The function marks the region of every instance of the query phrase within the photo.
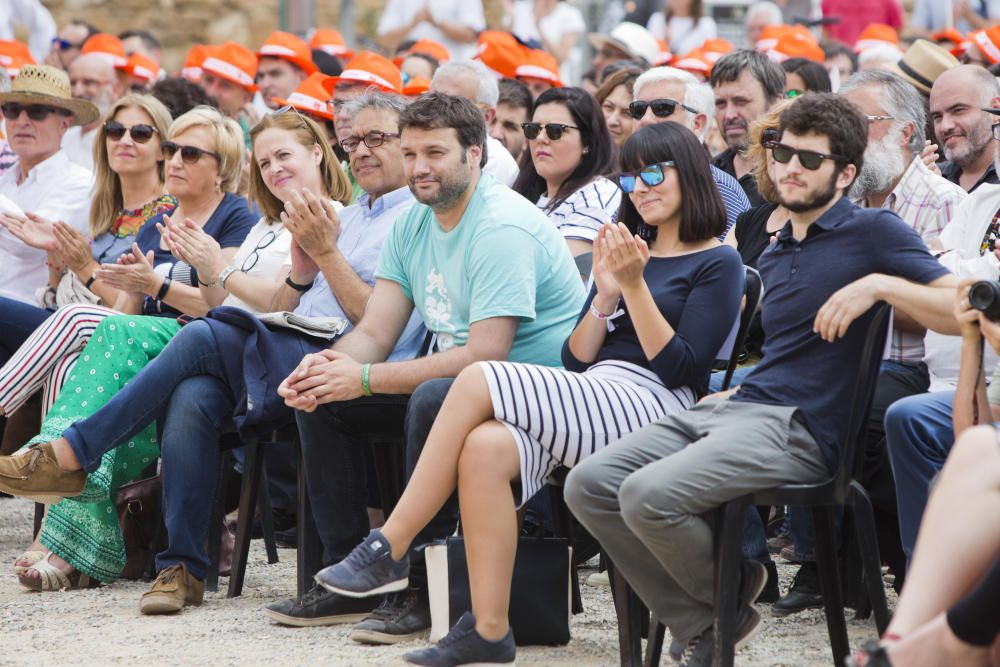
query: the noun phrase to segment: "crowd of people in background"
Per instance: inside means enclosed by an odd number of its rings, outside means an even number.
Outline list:
[[[166,545],[156,556],[157,578],[138,603],[142,615],[170,614],[201,603],[213,567],[210,524],[223,446],[294,424],[301,447],[268,447],[267,484],[278,542],[295,544],[299,477],[322,545],[322,567],[308,592],[268,604],[263,616],[287,627],[351,624],[358,644],[390,644],[427,636],[431,624],[425,547],[463,531],[472,605],[439,643],[406,654],[415,665],[513,664],[517,650],[508,617],[522,511],[537,512],[551,474],[562,468],[567,508],[670,633],[670,656],[685,666],[712,665],[716,649],[714,508],[762,489],[830,480],[843,466],[856,395],[873,394],[856,470],[874,508],[879,551],[899,598],[889,630],[848,657],[850,666],[1000,665],[1000,439],[991,423],[1000,413],[1000,5],[917,0],[908,19],[894,0],[785,1],[752,3],[745,11],[745,44],[727,42],[701,0],[643,1],[592,32],[573,3],[551,0],[507,1],[501,25],[488,27],[481,2],[388,0],[368,47],[357,49],[333,29],[272,33],[260,44],[195,44],[171,73],[156,35],[142,28],[109,35],[80,17],[58,27],[39,0],[14,0],[0,7],[0,489],[47,505],[40,529],[13,566],[21,587],[38,593],[111,585],[124,574],[128,555],[115,507],[119,488],[147,473],[161,475]],[[778,617],[823,607],[815,527],[806,507],[749,508],[744,518],[736,642],[741,646],[759,629],[763,603]],[[390,514],[380,508],[368,439],[388,422],[403,437],[407,486]],[[855,386],[878,302],[891,305],[891,320],[874,387]],[[743,314],[747,273],[759,276],[764,295],[760,309]],[[790,587],[780,591],[775,556],[799,566]]]

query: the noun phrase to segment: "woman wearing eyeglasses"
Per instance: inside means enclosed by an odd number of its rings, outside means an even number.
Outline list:
[[[321,571],[316,579],[331,591],[358,597],[378,588],[387,591],[405,587],[409,562],[388,564],[386,558],[402,559],[414,537],[458,487],[476,627],[479,637],[451,638],[471,644],[468,662],[513,662],[514,648],[508,625],[510,582],[517,542],[516,508],[526,503],[558,465],[572,466],[626,434],[670,413],[689,408],[705,387],[711,365],[734,327],[741,299],[743,266],[736,252],[715,239],[727,225],[724,205],[711,177],[707,155],[693,134],[678,124],[668,122],[641,130],[621,150],[624,173],[617,179],[625,194],[618,224],[604,224],[594,243],[594,284],[574,331],[563,346],[564,369],[505,362],[481,362],[464,369],[448,394],[405,492],[380,532],[376,530],[341,563]],[[511,482],[520,481],[520,496],[511,498]],[[425,654],[413,664],[438,664]]]
[[[531,121],[521,124],[529,146],[521,160],[520,172],[512,188],[537,205],[559,228],[574,257],[591,252],[593,242],[604,223],[614,220],[621,202],[621,193],[615,184],[603,176],[612,169],[612,142],[601,110],[593,96],[579,88],[552,88],[538,97]]]
[[[73,410],[93,410],[162,349],[180,326],[176,319],[180,315],[200,316],[214,305],[199,285],[206,280],[196,267],[173,253],[167,239],[162,238],[163,221],[173,220],[200,244],[210,243],[226,262],[231,261],[256,220],[245,199],[232,193],[238,182],[243,159],[242,138],[238,126],[210,107],[199,107],[175,120],[163,140],[157,129],[154,147],[159,149],[168,189],[178,202],[171,216],[156,215],[139,229],[133,242],[91,268],[91,284],[109,287],[104,307],[90,304],[63,306],[38,327],[0,372],[0,410],[9,415],[45,383],[48,409],[42,433],[59,432],[72,421]],[[113,579],[125,563],[112,502],[118,487],[138,474],[156,456],[155,437],[136,441],[126,454],[108,457],[93,480],[89,502],[62,502],[49,507],[41,537],[15,565],[23,586],[44,591]],[[128,146],[150,132],[125,118],[128,128],[109,123],[102,128],[111,144],[113,135]],[[63,396],[60,390],[67,382],[73,386],[70,396]],[[83,348],[96,336],[89,350]],[[114,317],[120,311],[129,316]]]

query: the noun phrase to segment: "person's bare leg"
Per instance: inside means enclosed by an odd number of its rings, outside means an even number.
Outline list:
[[[929,622],[888,646],[887,651],[892,664],[910,667],[939,667],[943,665],[960,665],[964,667],[990,667],[990,647],[977,647],[966,643],[956,637],[947,623],[945,612],[942,612]]]
[[[1000,551],[1000,533],[987,528],[1000,524],[1000,452],[996,432],[992,427],[980,426],[966,431],[955,444],[931,494],[924,513],[912,561],[888,634],[902,637],[929,622],[960,599],[981,579]]]
[[[436,418],[415,469],[400,499],[381,530],[391,546],[393,559],[398,560],[405,555],[414,537],[434,516],[448,499],[457,486],[458,462],[466,438],[476,427],[493,418],[493,407],[485,377],[478,366],[472,365],[463,370],[455,380]]]
[[[502,639],[509,630],[508,614],[512,574],[517,544],[517,516],[510,483],[520,475],[520,459],[514,439],[509,430],[497,421],[491,421],[477,427],[467,438],[459,460],[459,499],[469,574],[472,609],[476,619],[476,630],[486,639],[493,641]]]

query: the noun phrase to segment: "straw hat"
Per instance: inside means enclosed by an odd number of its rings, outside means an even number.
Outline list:
[[[277,98],[272,98],[276,105],[281,106],[289,105],[310,115],[329,120],[334,120],[333,110],[328,101],[330,96],[323,84],[329,77],[321,73],[317,72],[312,74],[301,83],[298,87],[287,99]]]
[[[19,103],[27,105],[39,105],[63,109],[73,114],[73,125],[87,125],[98,119],[100,113],[97,107],[87,100],[72,98],[69,77],[63,70],[47,65],[29,65],[22,67],[9,92],[0,93],[0,103]]]
[[[925,95],[929,95],[934,82],[942,73],[961,64],[954,56],[942,47],[927,40],[918,40],[905,52],[900,60],[894,65],[890,65],[889,70],[902,78],[912,85]]]

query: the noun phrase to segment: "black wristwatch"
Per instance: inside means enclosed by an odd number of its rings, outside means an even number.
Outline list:
[[[285,284],[297,291],[303,293],[309,290],[313,285],[314,281],[304,285],[296,283],[288,276],[285,280]]]

